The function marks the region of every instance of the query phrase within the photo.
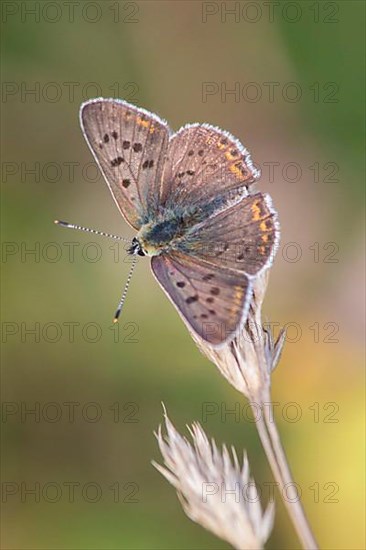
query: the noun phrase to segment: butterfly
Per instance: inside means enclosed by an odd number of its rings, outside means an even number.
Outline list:
[[[97,98],[83,103],[80,110],[81,127],[88,145],[106,181],[118,208],[124,218],[137,232],[127,252],[134,256],[150,256],[152,272],[188,327],[200,338],[214,347],[228,343],[240,330],[246,321],[253,290],[253,282],[260,272],[270,266],[278,243],[279,235],[277,215],[267,194],[251,192],[250,187],[259,177],[260,171],[253,165],[248,151],[230,133],[205,123],[187,124],[175,133],[171,132],[167,122],[152,113],[121,100]]]

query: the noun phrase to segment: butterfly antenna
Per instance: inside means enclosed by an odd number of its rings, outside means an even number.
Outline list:
[[[113,320],[113,323],[117,323],[123,307],[127,293],[128,288],[134,271],[136,265],[138,260],[138,256],[133,256],[132,260],[132,264],[129,272],[125,286],[120,300]]]
[[[54,223],[63,227],[82,231],[98,235],[103,236],[114,239],[115,240],[119,240],[127,242],[130,242],[130,239],[112,234],[108,233],[102,231],[73,224],[70,223],[65,221],[55,220]]]

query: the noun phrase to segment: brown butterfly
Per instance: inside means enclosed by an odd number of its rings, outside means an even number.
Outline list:
[[[259,177],[260,173],[252,164],[248,151],[229,133],[207,124],[188,124],[175,133],[171,132],[166,122],[154,114],[120,100],[98,98],[88,101],[80,107],[80,121],[85,138],[103,174],[118,208],[125,219],[137,232],[128,251],[131,255],[151,256],[152,271],[185,322],[198,336],[213,346],[220,346],[234,337],[246,321],[252,294],[253,279],[263,270],[271,265],[279,240],[277,216],[268,195],[250,192],[250,187]],[[125,288],[115,319],[120,313],[126,292]],[[58,222],[69,227],[81,228],[65,222]]]

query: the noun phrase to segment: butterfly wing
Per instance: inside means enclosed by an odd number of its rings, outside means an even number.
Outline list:
[[[202,339],[214,346],[218,346],[224,343],[234,336],[238,329],[246,320],[252,293],[251,283],[245,274],[224,269],[218,268],[213,269],[202,260],[190,257],[178,251],[174,251],[170,254],[163,254],[153,257],[151,264],[154,275],[169,297],[186,324]]]
[[[206,204],[221,195],[225,197],[232,197],[247,195],[247,187],[259,178],[260,172],[253,165],[248,151],[230,134],[207,124],[192,124],[184,127],[171,137],[169,142],[168,161],[164,173],[164,177],[161,191],[160,200],[163,205],[174,206],[185,204],[194,205]]]
[[[153,114],[120,100],[106,99],[89,100],[80,107],[80,122],[86,140],[101,170],[119,209],[126,220],[133,228],[138,228],[156,211],[164,164],[167,152],[169,133],[169,128],[165,121]]]
[[[272,206],[270,197],[265,194],[257,193],[248,196],[231,206],[214,214],[192,228],[179,244],[179,249],[186,254],[196,257],[208,263],[212,269],[223,268],[244,273],[250,277],[256,275],[263,269],[267,267],[272,263],[279,242],[279,228],[276,213]]]

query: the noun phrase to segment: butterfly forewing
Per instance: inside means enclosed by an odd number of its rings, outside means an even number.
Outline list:
[[[200,224],[195,226],[180,243],[179,248],[186,253],[201,259],[210,264],[213,270],[217,267],[243,272],[250,276],[256,275],[262,269],[270,265],[274,256],[278,242],[278,226],[276,214],[272,208],[269,196],[257,193],[246,197],[237,203],[209,217]]]
[[[121,212],[125,218],[133,227],[138,228],[149,218],[153,217],[156,212],[163,169],[166,156],[169,136],[169,129],[166,123],[155,115],[119,100],[96,99],[83,104],[80,113],[81,124],[85,137],[104,176],[115,200]]]
[[[173,252],[168,255],[163,254],[152,258],[152,271],[170,298],[185,322],[202,339],[215,346],[222,344],[235,334],[246,318],[251,295],[251,284],[245,274],[232,272],[228,270],[217,268],[212,268],[202,261],[177,252]]]
[[[247,194],[247,187],[259,177],[259,171],[253,166],[248,151],[231,135],[207,124],[194,124],[184,127],[171,137],[169,143],[168,160],[164,175],[163,185],[160,197],[162,204],[173,205],[189,204],[190,206],[205,204],[221,195],[234,197]]]

